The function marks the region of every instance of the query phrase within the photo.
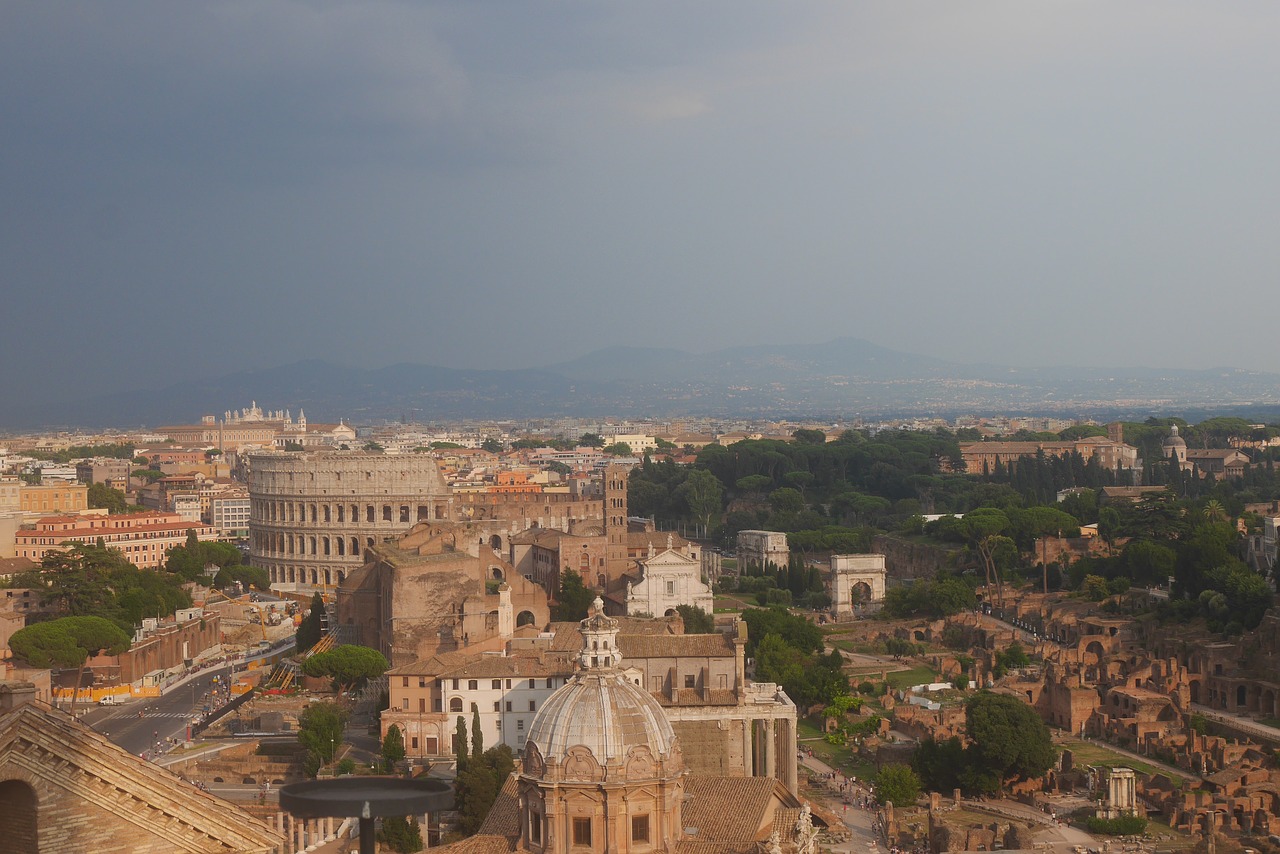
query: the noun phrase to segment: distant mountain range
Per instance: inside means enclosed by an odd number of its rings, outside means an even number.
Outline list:
[[[924,415],[1027,413],[1141,417],[1160,412],[1280,411],[1280,375],[1227,368],[1194,371],[1146,368],[1021,367],[956,363],[884,348],[859,339],[843,338],[819,344],[741,346],[698,355],[674,349],[612,347],[539,369],[474,370],[403,364],[367,371],[314,360],[152,389],[63,402],[22,411],[7,407],[0,414],[0,428],[137,426],[195,422],[200,415],[244,407],[251,399],[271,408],[305,409],[311,421],[346,420],[357,425],[391,420],[514,419],[572,417],[640,417],[807,418],[838,421]]]

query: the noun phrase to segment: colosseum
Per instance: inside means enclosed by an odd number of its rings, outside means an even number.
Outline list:
[[[363,562],[364,549],[382,540],[402,534],[419,520],[445,521],[452,518],[452,495],[433,458],[423,455],[391,455],[363,452],[320,451],[316,452],[262,452],[249,455],[250,531],[251,562],[268,570],[272,583],[334,587]]]

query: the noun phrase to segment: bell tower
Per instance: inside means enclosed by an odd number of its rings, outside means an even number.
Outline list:
[[[606,572],[608,579],[612,581],[620,577],[629,567],[627,552],[627,481],[630,469],[626,466],[610,465],[604,469],[604,525],[606,537]]]

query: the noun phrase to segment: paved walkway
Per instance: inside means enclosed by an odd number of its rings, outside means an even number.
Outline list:
[[[1251,735],[1254,735],[1268,742],[1280,741],[1280,730],[1266,725],[1247,717],[1197,704],[1192,704],[1192,710],[1208,719],[1225,723]]]
[[[823,803],[828,810],[841,818],[850,836],[849,841],[832,846],[830,850],[837,852],[857,852],[861,854],[884,854],[887,850],[873,829],[877,808],[862,809],[857,803],[861,795],[866,793],[866,789],[855,783],[852,805],[845,804],[839,792],[824,790],[822,797]],[[810,769],[820,776],[841,773],[816,757],[802,756],[800,762],[802,766]]]

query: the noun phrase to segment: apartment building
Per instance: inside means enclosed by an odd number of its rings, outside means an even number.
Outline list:
[[[190,531],[194,530],[198,539],[207,541],[219,539],[217,531],[211,526],[185,520],[177,513],[144,512],[118,515],[76,515],[43,517],[37,520],[34,529],[20,530],[15,539],[15,550],[18,556],[40,563],[46,554],[67,548],[76,543],[92,544],[100,540],[108,547],[120,550],[130,562],[141,568],[154,568],[163,565],[168,548],[185,544]]]

